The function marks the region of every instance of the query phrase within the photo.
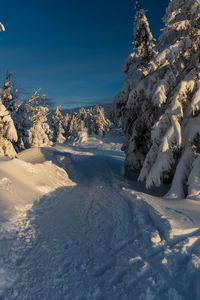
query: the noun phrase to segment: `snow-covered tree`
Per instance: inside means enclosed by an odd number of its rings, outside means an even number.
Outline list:
[[[76,139],[77,139],[78,135],[78,126],[79,128],[78,123],[77,114],[71,114],[70,118],[69,119],[68,125],[66,129],[66,131],[67,141],[72,142]]]
[[[60,111],[59,107],[57,106],[56,110],[53,116],[52,115],[52,120],[53,136],[53,140],[54,142],[63,143],[66,141],[65,134],[64,123],[64,119],[62,113]]]
[[[42,103],[42,98],[40,95],[40,91],[37,91],[32,98],[27,104],[27,110],[30,115],[29,118],[32,124],[31,128],[28,130],[29,140],[31,147],[47,147],[52,145],[52,140],[51,142],[52,134],[53,134],[48,123],[47,122],[47,116],[49,112],[49,110],[47,106],[43,106]]]
[[[66,113],[65,117],[64,118],[64,127],[67,128],[68,128],[71,117],[71,114],[70,113]]]
[[[19,138],[15,148],[19,151],[31,147],[38,147],[51,146],[52,144],[51,140],[52,132],[47,122],[47,115],[49,111],[48,107],[42,105],[43,98],[40,95],[40,90],[37,90],[31,98],[24,102],[18,105],[16,112],[14,115],[14,119],[18,134]]]
[[[150,187],[154,185],[158,186],[166,181],[172,181],[172,186],[169,195],[176,197],[182,197],[186,194],[193,195],[200,189],[200,179],[197,175],[197,171],[199,163],[200,147],[200,142],[199,138],[200,134],[200,63],[200,0],[171,0],[164,17],[165,27],[162,31],[159,41],[162,48],[157,54],[153,55],[151,59],[146,65],[140,80],[135,79],[137,86],[133,85],[128,92],[127,99],[125,102],[123,125],[126,136],[126,143],[124,147],[126,154],[125,168],[140,169],[139,180],[146,182],[146,186]]]
[[[105,117],[104,111],[103,107],[101,107],[97,105],[88,109],[84,108],[80,108],[77,112],[71,113],[67,113],[65,119],[64,118],[65,131],[65,135],[68,142],[86,142],[88,137],[88,135],[94,134],[103,136],[107,132],[109,131],[111,127],[111,123],[108,118]]]
[[[13,121],[11,117],[10,113],[3,104],[1,99],[0,101],[0,154],[3,155],[10,156],[8,157],[13,158],[17,157],[16,151],[15,150],[12,144],[12,142],[16,142],[18,138],[16,129]]]
[[[11,112],[15,111],[16,110],[16,106],[15,99],[17,98],[17,94],[18,90],[15,88],[14,87],[12,81],[11,83],[11,78],[13,75],[13,73],[8,73],[5,78],[3,87],[1,90],[1,94],[2,102],[7,109],[8,110]]]
[[[136,1],[135,6],[135,7],[137,11],[135,16],[134,25],[134,41],[133,43],[136,49],[139,56],[143,61],[148,62],[149,62],[156,53],[156,49],[153,36],[150,30],[149,24],[145,14],[145,10],[140,8],[138,1]]]
[[[110,121],[106,118],[104,112],[104,108],[99,106],[100,105],[97,105],[92,108],[91,109],[89,115],[87,119],[86,126],[88,128],[89,134],[91,134],[93,133],[97,135],[104,136],[106,132],[110,130],[111,125]]]
[[[80,120],[79,124],[78,122],[77,130],[73,133],[75,133],[72,139],[74,141],[72,142],[81,143],[87,142],[88,138],[88,131],[86,127],[85,126],[84,120]]]
[[[17,152],[19,152],[26,149],[31,147],[30,143],[29,142],[29,137],[28,130],[31,128],[32,124],[29,118],[29,114],[27,110],[27,101],[23,102],[18,105],[13,117],[14,122],[17,132],[18,136],[18,140],[17,141],[14,145]]]
[[[136,1],[135,6],[136,12],[134,20],[134,39],[133,44],[134,46],[133,51],[126,59],[122,67],[122,72],[128,75],[120,91],[114,100],[113,118],[114,122],[124,126],[124,121],[127,117],[126,112],[126,106],[129,96],[130,92],[136,88],[140,82],[144,77],[146,72],[146,66],[148,63],[157,52],[157,48],[154,42],[153,36],[150,30],[149,23],[145,14],[145,10],[140,7],[138,1]],[[136,111],[134,106],[135,118],[137,115]]]

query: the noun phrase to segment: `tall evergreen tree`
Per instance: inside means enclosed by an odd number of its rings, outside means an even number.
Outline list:
[[[129,99],[129,95],[132,90],[137,87],[140,82],[146,75],[146,66],[148,63],[157,52],[157,48],[154,42],[153,36],[150,30],[149,23],[145,14],[145,10],[141,8],[138,1],[136,1],[135,6],[136,12],[134,20],[134,39],[133,44],[134,46],[133,51],[126,59],[122,67],[122,72],[128,75],[123,85],[118,94],[115,98],[114,101],[113,118],[116,123],[120,123],[123,127],[127,127],[124,122],[127,118],[126,106]],[[130,121],[136,117],[137,115],[136,111],[134,107],[131,119]],[[135,117],[133,115],[135,111]]]
[[[141,8],[138,2],[136,0],[135,7],[137,11],[135,16],[134,25],[134,41],[133,43],[137,52],[139,57],[145,62],[149,62],[155,54],[156,53],[156,49],[153,36],[150,30],[149,24],[147,18],[145,14],[145,10]]]

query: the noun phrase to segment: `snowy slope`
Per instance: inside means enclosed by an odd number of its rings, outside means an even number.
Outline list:
[[[123,177],[120,173],[125,155],[119,150],[124,140],[117,130],[113,130],[103,139],[91,137],[86,144],[66,145],[58,145],[54,148],[28,149],[20,155],[20,160],[10,160],[2,158],[0,162],[1,175],[0,184],[1,194],[0,203],[1,207],[0,258],[0,298],[5,299],[107,299],[200,299],[199,281],[200,259],[200,203],[194,199],[172,200],[156,197],[160,191],[152,189],[151,194],[145,194],[141,184]]]

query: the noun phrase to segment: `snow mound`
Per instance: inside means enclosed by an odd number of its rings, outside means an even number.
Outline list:
[[[51,192],[61,187],[75,186],[75,183],[70,180],[66,172],[61,168],[57,166],[50,161],[46,161],[42,163],[36,163],[36,161],[42,161],[42,156],[39,151],[33,150],[26,153],[20,155],[21,159],[24,155],[28,161],[28,156],[33,153],[33,156],[29,159],[35,162],[34,164],[30,162],[23,161],[18,159],[10,160],[11,159],[5,160],[5,158],[0,158],[0,192],[1,219],[2,215],[6,215],[9,219],[13,215],[15,210],[19,211],[24,210],[24,206],[28,204],[33,204],[34,201],[39,199],[43,195],[47,193]],[[4,208],[2,210],[2,204]]]

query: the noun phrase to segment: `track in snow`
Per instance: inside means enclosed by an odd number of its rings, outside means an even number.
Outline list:
[[[130,187],[130,183],[119,174],[123,161],[123,155],[118,151],[98,149],[93,146],[86,149],[94,155],[83,155],[86,150],[82,149],[82,155],[76,155],[76,151],[80,151],[81,146],[72,148],[72,166],[68,173],[71,178],[77,182],[77,186],[72,188],[62,188],[44,197],[38,202],[24,219],[20,221],[25,223],[18,232],[14,230],[6,237],[10,251],[1,255],[11,273],[17,274],[14,282],[10,282],[2,295],[3,299],[53,299],[65,299],[69,300],[80,299],[95,300],[106,299],[160,299],[164,300],[187,299],[198,299],[198,270],[192,260],[198,264],[199,250],[199,237],[194,235],[189,237],[195,239],[192,248],[188,247],[190,238],[184,238],[171,244],[164,240],[148,214],[135,206],[123,191],[122,187]],[[68,164],[65,169],[68,171]],[[63,151],[63,156],[67,155]]]

